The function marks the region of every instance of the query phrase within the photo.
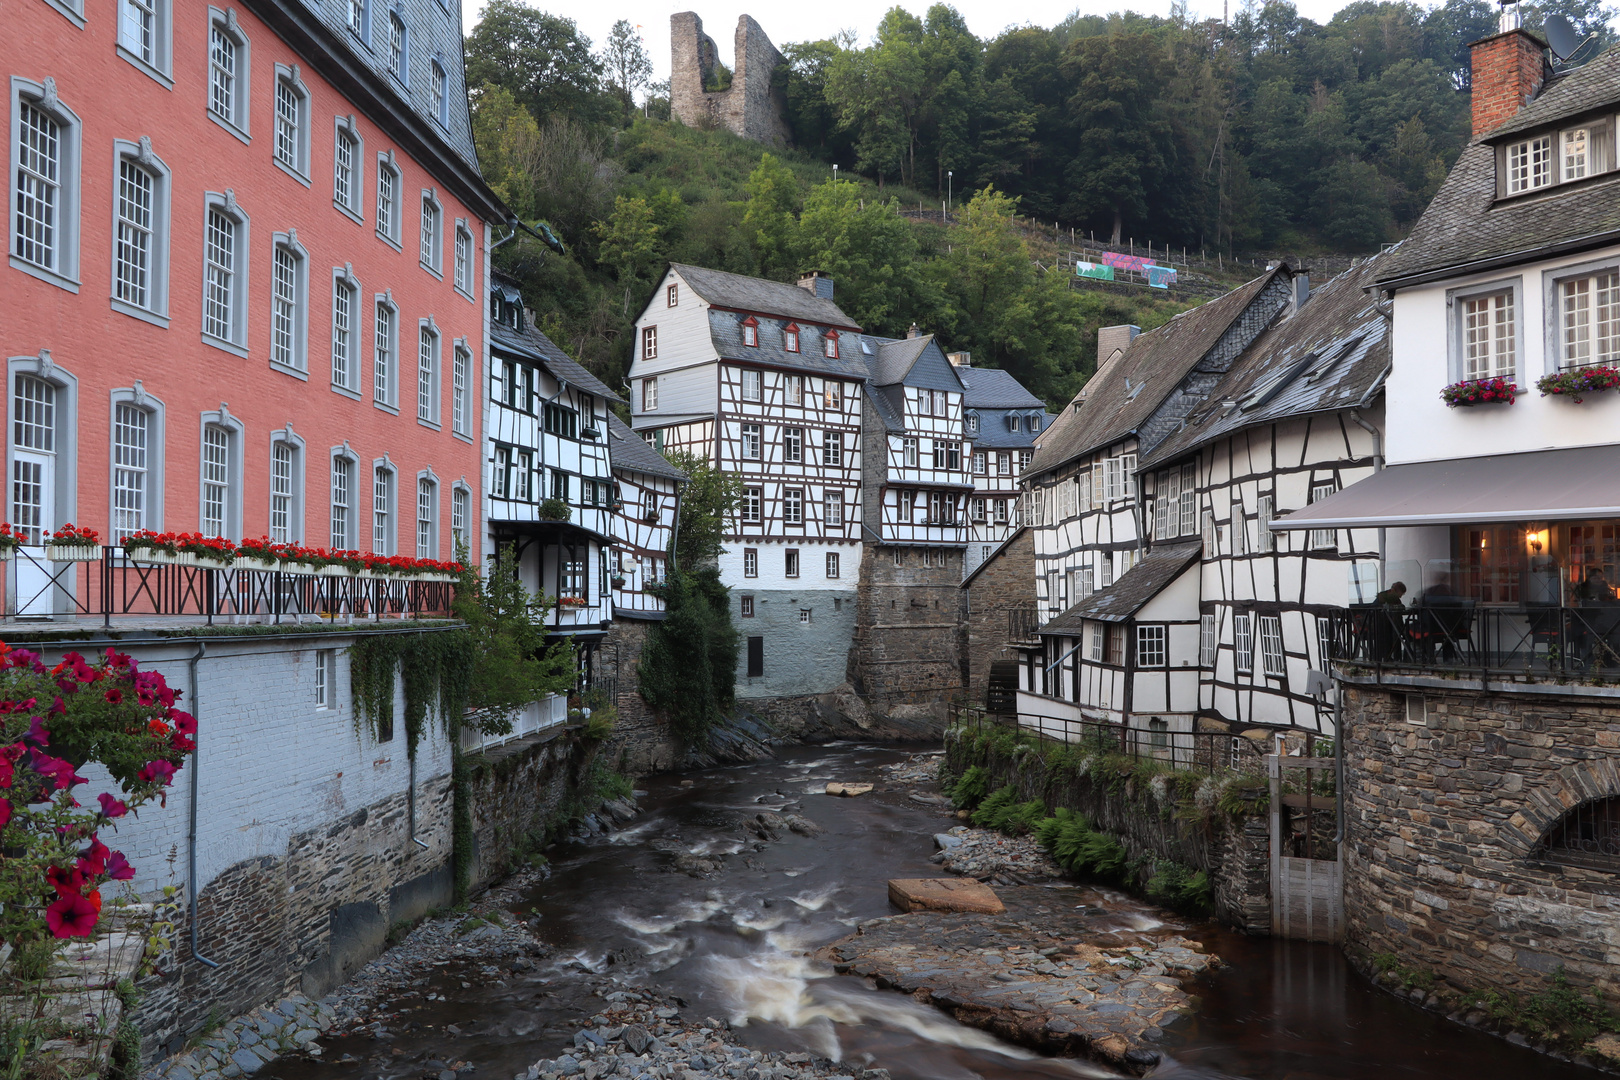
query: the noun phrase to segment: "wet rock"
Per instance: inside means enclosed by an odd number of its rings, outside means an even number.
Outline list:
[[[829,782],[826,786],[825,793],[832,796],[849,797],[856,797],[870,793],[875,785],[868,783],[855,783]]]
[[[979,882],[954,878],[933,879],[891,879],[888,883],[888,893],[891,902],[905,911],[975,912],[985,914],[999,914],[1005,909],[993,890]]]
[[[962,837],[953,835],[949,833],[935,833],[934,840],[937,848],[948,853],[962,846],[964,842]]]
[[[671,867],[676,871],[685,873],[693,877],[704,877],[714,873],[721,869],[721,864],[716,860],[688,853],[683,853],[675,858]]]
[[[625,1029],[622,1036],[623,1041],[633,1054],[639,1055],[643,1053],[648,1045],[652,1040],[652,1036],[645,1027],[639,1024],[634,1024]]]
[[[816,837],[825,831],[822,827],[807,819],[797,815],[789,815],[784,819],[792,832],[808,837]]]

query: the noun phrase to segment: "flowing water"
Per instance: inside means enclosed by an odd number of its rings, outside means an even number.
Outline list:
[[[858,921],[891,913],[885,883],[892,877],[937,877],[931,834],[952,824],[939,810],[908,800],[906,788],[887,791],[878,767],[905,756],[889,748],[836,746],[790,751],[776,761],[650,779],[639,822],[608,840],[556,849],[553,877],[512,907],[519,918],[539,917],[538,934],[557,954],[516,978],[444,964],[414,998],[409,1023],[391,1023],[384,1056],[368,1035],[328,1041],[327,1062],[285,1061],[264,1070],[282,1080],[387,1080],[420,1075],[424,1059],[470,1060],[483,1080],[503,1080],[570,1044],[576,1024],[603,1008],[578,972],[608,974],[628,987],[658,987],[683,998],[685,1016],[727,1018],[745,1041],[762,1049],[802,1050],[862,1067],[884,1067],[898,1080],[1114,1076],[1086,1062],[1037,1056],[861,979],[835,975],[807,954],[851,932]],[[1372,988],[1329,946],[1246,938],[1209,925],[1185,926],[1168,914],[1107,890],[1079,888],[1053,897],[1085,909],[1096,944],[1115,945],[1180,931],[1205,942],[1227,965],[1192,988],[1201,997],[1197,1014],[1168,1029],[1159,1075],[1179,1078],[1237,1076],[1266,1080],[1366,1077],[1571,1080],[1595,1076],[1411,1008]],[[799,813],[827,830],[813,839],[790,833],[758,850],[735,825],[765,810]],[[705,880],[667,869],[681,853],[717,859],[726,869]],[[878,791],[855,799],[830,798],[820,793],[828,780],[877,781]],[[345,1051],[362,1060],[332,1061]]]

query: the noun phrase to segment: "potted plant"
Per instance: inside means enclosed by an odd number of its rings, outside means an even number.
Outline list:
[[[10,560],[16,549],[22,545],[25,538],[21,530],[14,531],[8,523],[0,523],[0,562]]]
[[[657,508],[647,511],[643,518],[644,523],[650,525],[654,525],[658,523],[660,519],[660,512]]]
[[[1449,407],[1468,407],[1490,403],[1513,404],[1520,389],[1517,384],[1505,378],[1498,377],[1490,379],[1466,380],[1446,386],[1441,392],[1441,397]]]
[[[140,530],[124,538],[123,545],[127,557],[136,562],[159,565],[184,563],[189,564],[195,561],[188,553],[181,553],[178,548],[176,534],[167,532],[162,534],[149,530]]]
[[[70,522],[46,536],[44,547],[47,558],[55,562],[69,562],[92,561],[101,557],[99,534],[94,529],[78,527]]]
[[[571,514],[571,510],[563,500],[556,498],[548,498],[541,503],[538,509],[539,516],[542,520],[555,521],[569,521]]]
[[[1586,395],[1620,387],[1620,368],[1606,365],[1595,365],[1549,374],[1538,380],[1537,387],[1542,396],[1568,396],[1573,403],[1582,403]]]
[[[610,579],[611,586],[615,589],[623,589],[626,584],[626,578],[621,574],[615,574]]]
[[[221,536],[209,537],[199,533],[181,533],[176,535],[176,546],[180,551],[191,554],[196,565],[218,568],[232,565],[236,555],[236,545],[227,538]]]
[[[244,540],[237,548],[233,564],[234,568],[264,571],[275,571],[283,568],[283,557],[286,545],[275,544],[267,536]]]
[[[337,577],[360,577],[365,568],[364,557],[359,551],[345,550],[328,550],[323,552],[325,559],[316,571],[320,576]]]
[[[588,606],[588,599],[582,596],[563,596],[558,598],[557,602],[559,607],[570,609],[578,609]]]

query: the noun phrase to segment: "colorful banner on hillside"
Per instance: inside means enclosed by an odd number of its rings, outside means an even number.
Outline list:
[[[1114,269],[1110,266],[1084,261],[1076,261],[1076,272],[1077,276],[1094,279],[1110,281],[1114,280]]]
[[[1154,265],[1150,265],[1145,269],[1148,285],[1155,288],[1166,289],[1175,284],[1177,280],[1177,270],[1173,268]]]
[[[1153,259],[1110,252],[1104,252],[1101,257],[1100,262],[1117,270],[1125,270],[1140,274],[1144,273],[1146,268],[1156,264]]]

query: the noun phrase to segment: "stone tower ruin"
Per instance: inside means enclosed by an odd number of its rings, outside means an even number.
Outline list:
[[[691,11],[671,15],[672,68],[670,86],[672,116],[691,127],[723,127],[744,138],[776,145],[785,144],[790,137],[780,93],[772,91],[773,73],[784,59],[752,16],[741,15],[736,28],[734,62],[729,89],[707,89],[720,83],[723,71],[714,40],[704,33],[699,16]]]

